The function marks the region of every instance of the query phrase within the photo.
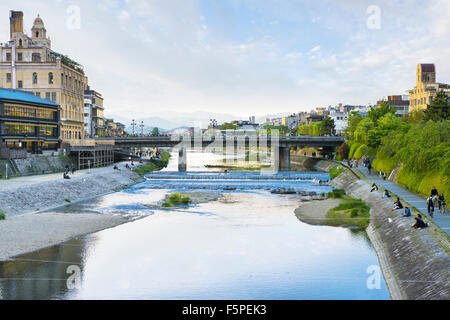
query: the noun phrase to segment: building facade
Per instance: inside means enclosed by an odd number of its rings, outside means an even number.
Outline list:
[[[27,153],[40,154],[44,151],[56,151],[60,146],[60,108],[57,104],[46,99],[39,98],[32,93],[18,90],[0,88],[0,144],[7,149],[19,149],[26,150]]]
[[[30,91],[38,97],[48,100],[60,106],[61,125],[60,138],[64,140],[80,139],[84,138],[84,120],[83,113],[84,91],[87,81],[82,66],[67,57],[52,50],[50,41],[42,19],[38,16],[34,21],[30,37],[23,32],[23,12],[10,11],[10,40],[0,45],[0,87]]]
[[[450,93],[450,85],[436,82],[436,69],[434,64],[418,64],[416,72],[416,85],[413,90],[409,90],[409,95],[410,111],[416,111],[426,109],[427,105],[431,103],[438,92],[442,89],[448,96]]]
[[[103,114],[104,110],[103,101],[104,101],[103,97],[98,91],[92,90],[88,87],[84,94],[84,123],[88,125],[85,131],[86,136],[91,138],[106,135],[105,119]]]

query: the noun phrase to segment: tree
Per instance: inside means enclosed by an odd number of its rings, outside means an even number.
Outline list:
[[[347,159],[349,154],[350,149],[347,143],[345,142],[339,147],[338,151],[339,155],[340,155],[341,159]]]
[[[397,109],[393,106],[392,106],[385,102],[384,102],[378,107],[372,107],[370,111],[368,112],[368,116],[376,126],[378,120],[386,114],[389,113],[395,114]]]
[[[365,144],[367,140],[367,136],[370,130],[372,130],[375,126],[374,122],[369,118],[367,117],[363,119],[362,119],[358,125],[356,131],[355,129],[354,137],[356,141],[360,142]]]
[[[346,138],[349,140],[353,140],[354,138],[354,134],[356,130],[358,125],[361,121],[363,118],[360,114],[360,113],[356,111],[352,111],[349,116],[348,119],[348,125],[345,131]]]
[[[223,123],[220,129],[221,130],[235,130],[239,127],[235,124],[230,123],[224,122],[226,123]]]
[[[450,106],[449,97],[445,93],[445,92],[441,90],[436,95],[431,103],[427,105],[427,109],[424,112],[424,120],[428,121],[429,120],[435,121],[448,120],[450,119]]]
[[[268,135],[270,135],[272,134],[272,130],[278,130],[279,134],[284,135],[288,133],[288,129],[287,126],[282,125],[278,126],[270,125],[264,125],[262,129],[266,131]],[[275,132],[274,133],[275,135]]]
[[[159,135],[159,129],[156,127],[155,126],[152,130],[151,135],[155,136]]]
[[[327,116],[321,121],[320,128],[320,133],[323,134],[333,134],[335,131],[335,123],[333,119]]]

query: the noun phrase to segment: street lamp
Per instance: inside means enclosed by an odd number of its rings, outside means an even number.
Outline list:
[[[132,134],[134,137],[135,133],[135,127],[137,123],[136,123],[134,119],[133,119],[131,124],[132,126]]]
[[[144,136],[144,128],[145,126],[143,121],[142,120],[140,125],[141,129],[141,136]]]

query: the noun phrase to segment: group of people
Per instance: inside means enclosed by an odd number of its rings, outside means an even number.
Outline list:
[[[350,168],[358,168],[359,162],[359,160],[357,159],[349,159],[348,158],[347,163]]]
[[[444,195],[442,192],[439,196],[438,190],[434,187],[433,187],[430,193],[430,197],[428,197],[426,202],[429,215],[433,218],[435,206],[437,205],[440,212],[443,214],[445,210],[445,200]]]

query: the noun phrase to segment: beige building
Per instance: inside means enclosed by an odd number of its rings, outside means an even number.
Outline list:
[[[84,92],[87,82],[82,66],[67,57],[52,50],[50,41],[42,19],[38,16],[34,21],[30,37],[23,32],[23,12],[10,11],[10,41],[0,44],[0,87],[24,90],[32,92],[36,95],[60,105],[61,125],[61,134],[60,138],[66,141],[84,138]]]
[[[442,90],[448,95],[450,94],[450,85],[436,82],[436,69],[434,64],[418,64],[416,74],[416,85],[413,90],[409,90],[409,95],[410,111],[416,111],[426,109],[428,104],[430,104],[438,92]]]

